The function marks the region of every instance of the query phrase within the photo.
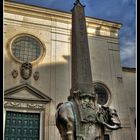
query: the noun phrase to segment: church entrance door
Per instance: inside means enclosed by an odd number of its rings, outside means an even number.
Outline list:
[[[8,111],[6,112],[6,116],[5,133],[5,140],[39,140],[40,128],[40,114],[38,113],[30,113],[16,112]]]

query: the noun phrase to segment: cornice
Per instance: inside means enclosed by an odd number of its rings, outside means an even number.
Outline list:
[[[46,94],[41,92],[41,91],[30,85],[26,83],[24,84],[22,84],[11,88],[4,91],[4,97],[5,99],[9,99],[22,100],[21,98],[12,97],[11,95],[13,95],[21,91],[26,90],[31,94],[32,94],[38,98],[39,99],[32,99],[33,101],[40,100],[38,101],[43,101],[50,102],[52,99],[46,95]],[[32,100],[30,99],[25,99],[28,100]]]
[[[61,11],[45,8],[29,5],[18,3],[14,2],[4,1],[4,11],[10,13],[14,13],[28,16],[33,17],[39,18],[46,19],[56,20],[66,22],[71,24],[71,13],[69,12],[70,13],[62,11]],[[88,17],[86,17],[87,24],[92,27],[95,24],[102,26],[105,26],[109,28],[113,28],[119,30],[122,26],[122,24],[120,23],[109,21],[101,19],[94,18]]]
[[[4,4],[4,11],[9,13],[18,14],[26,16],[34,17],[44,19],[59,20],[67,22],[71,22],[71,15],[64,12],[54,10],[43,8],[42,8],[35,6],[27,5],[19,3],[14,3],[16,2],[12,3],[14,2],[5,1]]]
[[[136,68],[123,67],[122,66],[122,71],[127,72],[131,72],[136,73]]]

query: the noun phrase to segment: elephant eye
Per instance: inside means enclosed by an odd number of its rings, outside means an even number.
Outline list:
[[[112,113],[112,115],[117,116],[117,114],[116,113]]]

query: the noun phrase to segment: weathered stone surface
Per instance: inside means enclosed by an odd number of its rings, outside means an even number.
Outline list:
[[[89,52],[87,34],[86,23],[85,19],[84,6],[78,1],[76,1],[74,6],[72,10],[72,82],[72,87],[71,89],[72,91],[77,90],[82,90],[86,92],[93,92],[93,87],[91,83],[92,83],[92,78],[90,62]]]
[[[35,71],[39,71],[39,77],[38,82],[34,80],[33,76],[29,79],[30,84],[34,87],[41,91],[53,99],[51,103],[46,108],[47,110],[43,116],[41,136],[44,136],[43,139],[54,140],[61,140],[59,133],[54,121],[55,121],[54,115],[56,111],[56,105],[61,102],[65,101],[69,95],[70,83],[70,69],[71,65],[70,62],[71,55],[70,51],[71,29],[71,13],[67,13],[34,6],[17,3],[13,3],[10,1],[5,1],[4,4],[4,52],[4,90],[6,90],[21,84],[21,79],[20,75],[19,68],[21,64],[16,62],[10,55],[10,43],[13,38],[18,35],[22,33],[29,34],[34,36],[38,38],[44,45],[44,55],[39,63],[33,64],[33,74]],[[123,139],[132,140],[132,137],[135,136],[135,132],[134,119],[130,125],[131,117],[129,114],[135,117],[135,114],[128,111],[130,107],[135,107],[135,71],[122,71],[121,67],[120,58],[119,38],[118,35],[121,25],[121,24],[112,21],[112,22],[101,19],[86,17],[88,36],[88,40],[90,52],[92,74],[93,78],[93,82],[100,82],[104,84],[110,91],[109,106],[116,109],[120,117],[123,129],[115,131],[107,130],[105,134],[109,134],[111,140],[119,140]],[[11,74],[13,69],[18,70],[18,76],[14,79]],[[122,82],[119,81],[116,76],[121,76],[122,72]],[[26,81],[22,79],[23,83]]]
[[[84,10],[84,6],[79,2],[81,1],[77,0],[74,5],[73,9],[72,10],[72,86],[71,90],[70,95],[68,98],[69,101],[58,105],[56,115],[56,125],[59,130],[60,134],[61,134],[62,140],[104,140],[105,128],[106,127],[109,129],[115,130],[121,128],[121,124],[116,111],[115,109],[111,109],[108,107],[100,106],[97,102],[97,96],[95,92],[94,87],[92,84],[92,78],[90,62],[89,49],[87,37],[86,23],[85,19]]]

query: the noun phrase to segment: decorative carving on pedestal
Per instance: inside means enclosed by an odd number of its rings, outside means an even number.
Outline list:
[[[62,140],[103,140],[104,138],[105,131],[105,127],[112,130],[116,130],[120,128],[121,128],[121,123],[117,114],[116,110],[114,109],[97,104],[97,96],[94,94],[85,93],[78,90],[79,91],[74,91],[74,96],[68,98],[71,100],[62,104],[58,105],[57,109],[56,118],[56,125],[59,130],[60,134],[61,134]]]

